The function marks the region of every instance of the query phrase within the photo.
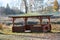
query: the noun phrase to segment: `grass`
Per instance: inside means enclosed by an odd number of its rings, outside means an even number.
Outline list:
[[[8,29],[4,29],[2,32],[5,34],[11,34],[12,32],[12,30]]]
[[[55,32],[60,32],[60,24],[52,24],[52,30],[50,31]]]
[[[1,27],[2,29],[0,30],[0,34],[16,34],[16,33],[14,33],[12,32],[12,27],[10,27],[9,28],[7,27],[7,28],[5,28],[3,27],[3,28]],[[60,24],[52,24],[52,30],[51,30],[52,32],[60,32]],[[17,34],[19,34],[18,32]],[[25,34],[23,33],[23,34]],[[2,30],[3,29],[3,30]],[[27,33],[28,34],[28,33]],[[31,34],[31,33],[30,33]]]
[[[0,39],[1,40],[9,40],[11,39],[1,38]]]
[[[1,26],[1,23],[0,25],[0,34],[11,34],[12,32],[12,27],[9,27],[5,26],[7,27]]]

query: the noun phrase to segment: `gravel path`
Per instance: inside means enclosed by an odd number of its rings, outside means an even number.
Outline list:
[[[15,35],[16,34],[12,35],[6,35],[2,34],[4,35],[0,34],[0,40],[60,40],[60,34],[58,33],[47,33],[41,34],[43,33],[37,34],[30,34],[29,32],[29,35],[25,33],[27,35],[22,34],[24,35],[17,35],[19,34]]]

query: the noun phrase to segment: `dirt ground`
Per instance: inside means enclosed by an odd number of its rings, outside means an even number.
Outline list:
[[[0,34],[0,40],[60,40],[60,33],[18,33],[15,35],[8,35]]]

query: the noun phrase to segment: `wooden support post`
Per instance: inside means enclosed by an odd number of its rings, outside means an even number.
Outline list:
[[[24,18],[25,22],[25,29],[26,31],[27,23],[27,18]]]
[[[25,25],[27,25],[27,18],[25,18]]]
[[[50,24],[50,17],[47,17],[49,21],[48,23]]]
[[[14,17],[12,21],[13,21],[13,26],[14,28],[14,23],[15,19]]]
[[[42,17],[40,17],[40,24],[42,24]]]

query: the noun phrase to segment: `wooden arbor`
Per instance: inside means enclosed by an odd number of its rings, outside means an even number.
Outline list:
[[[40,32],[40,31],[44,32],[48,32],[49,31],[50,33],[51,29],[50,18],[52,15],[38,15],[32,16],[34,15],[30,16],[26,16],[25,15],[21,16],[8,16],[10,17],[14,20],[12,20],[13,25],[12,30],[14,32],[25,32],[25,30],[31,30],[31,32]],[[19,27],[21,26],[18,27],[14,26],[14,22],[16,18],[17,19],[18,18],[24,18],[25,24],[26,25]],[[38,18],[40,20],[40,24],[34,25],[28,25],[27,22],[28,18]],[[46,24],[42,24],[42,20],[43,18],[46,18],[50,21]]]

